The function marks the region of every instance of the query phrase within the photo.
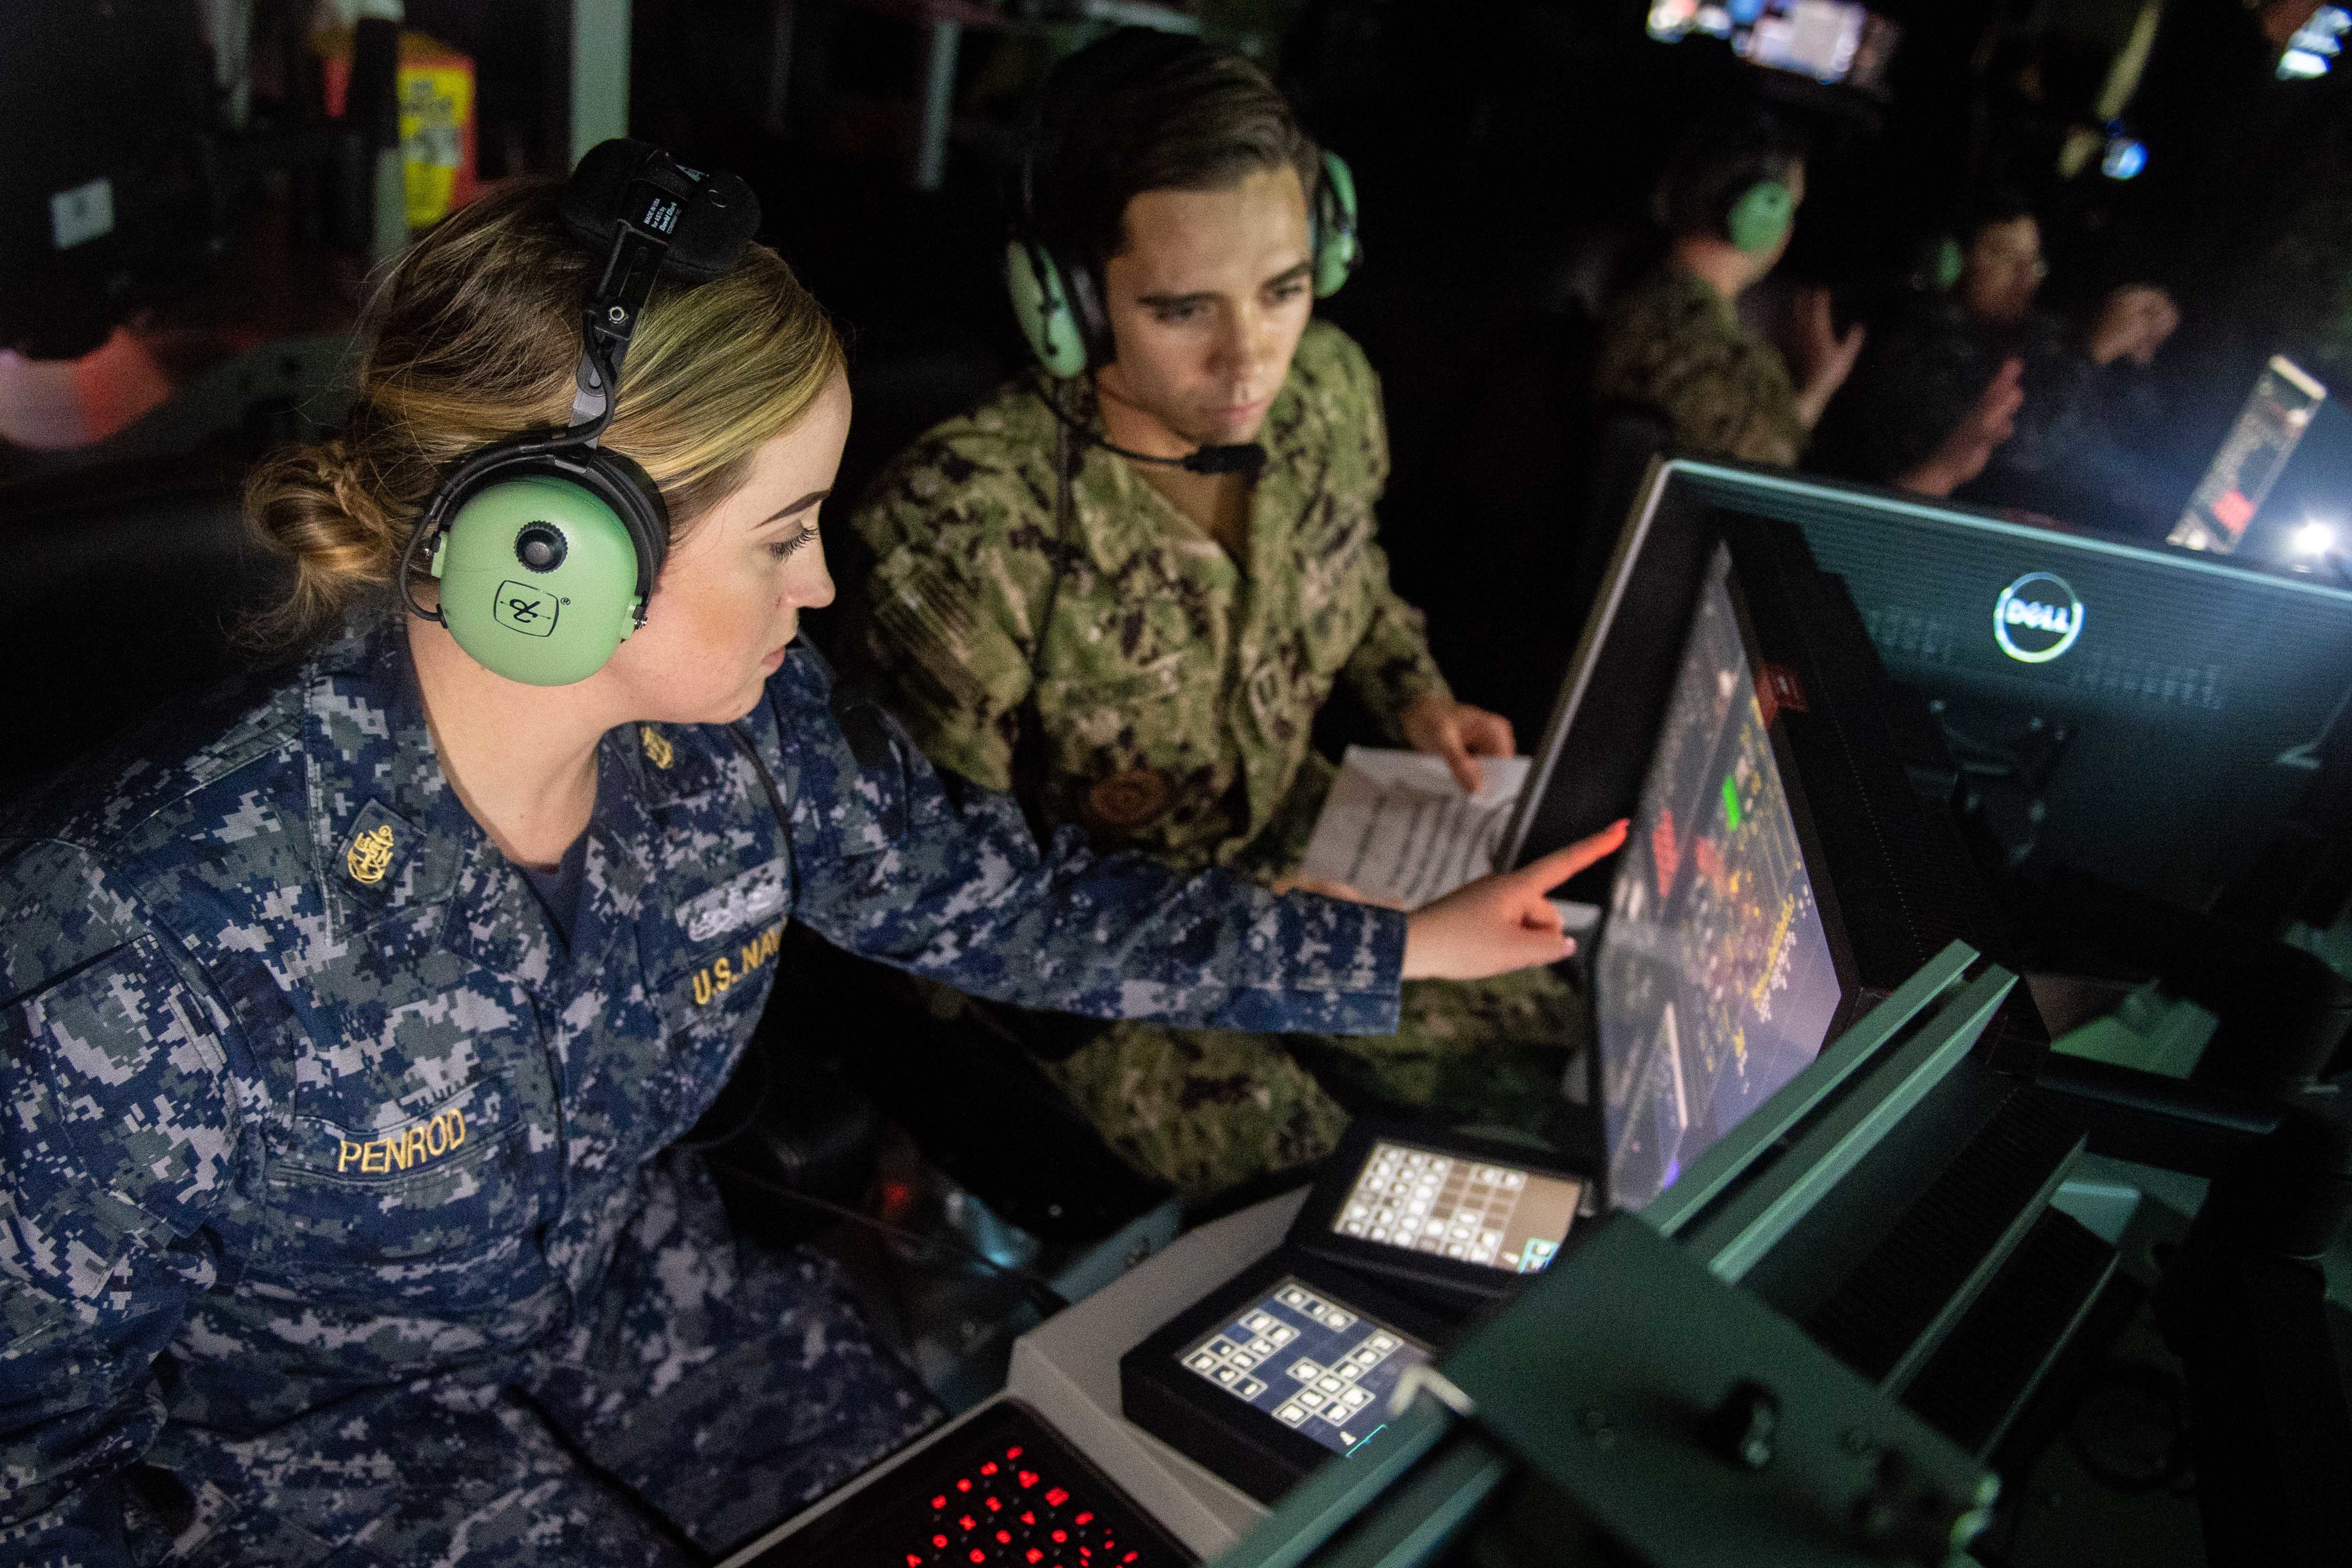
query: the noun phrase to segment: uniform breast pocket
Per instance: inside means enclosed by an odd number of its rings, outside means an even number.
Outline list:
[[[358,1293],[375,1305],[408,1298],[446,1306],[469,1296],[504,1293],[519,1282],[509,1264],[525,1251],[546,1208],[553,1151],[534,1152],[529,1118],[509,1086],[495,1079],[476,1079],[398,1121],[362,1128],[323,1115],[298,1113],[267,1174],[269,1205],[265,1274],[314,1300]]]

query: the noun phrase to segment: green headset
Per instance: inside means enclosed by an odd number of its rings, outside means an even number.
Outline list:
[[[1138,27],[1114,35],[1066,61],[1045,86],[1044,106],[1025,143],[1010,206],[1013,231],[1005,251],[1006,289],[1023,335],[1040,363],[1055,377],[1068,378],[1109,363],[1116,356],[1100,279],[1089,260],[1055,253],[1041,231],[1035,200],[1039,161],[1053,156],[1054,122],[1177,66],[1211,57],[1214,52],[1196,39]],[[1361,259],[1356,187],[1349,166],[1338,154],[1325,151],[1308,204],[1313,294],[1319,300],[1336,293]]]
[[[593,675],[640,626],[668,547],[668,515],[659,490],[636,462],[599,444],[614,414],[619,370],[651,288],[661,275],[700,282],[731,270],[759,224],[759,202],[736,176],[689,169],[647,143],[616,139],[590,149],[562,193],[562,213],[567,230],[604,261],[583,315],[583,348],[570,426],[519,434],[468,454],[446,471],[411,534],[398,573],[399,592],[411,614],[446,625],[462,649],[492,673],[531,686],[566,686]],[[427,548],[430,575],[439,581],[439,610],[427,610],[414,598],[412,574]]]
[[[1797,205],[1793,191],[1784,180],[1766,177],[1748,184],[1727,206],[1723,224],[1724,237],[1742,254],[1758,255],[1770,250],[1781,242],[1792,224]]]

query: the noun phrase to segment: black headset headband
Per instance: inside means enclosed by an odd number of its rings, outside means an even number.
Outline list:
[[[571,426],[524,432],[469,453],[444,474],[404,550],[397,586],[410,611],[427,620],[441,618],[415,603],[410,576],[420,547],[438,535],[459,506],[485,485],[522,471],[551,472],[589,489],[619,514],[638,552],[641,596],[649,595],[667,552],[667,517],[658,489],[632,461],[596,447],[614,414],[619,370],[653,285],[665,273],[695,284],[719,277],[736,266],[760,223],[761,205],[743,181],[730,174],[689,169],[651,143],[613,138],[584,153],[562,192],[560,216],[572,237],[605,260],[582,314],[583,351]]]

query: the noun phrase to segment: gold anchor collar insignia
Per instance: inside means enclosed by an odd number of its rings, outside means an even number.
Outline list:
[[[640,724],[638,731],[644,753],[656,769],[667,772],[673,765],[676,754],[674,745],[651,724]]]
[[[339,867],[341,883],[347,890],[375,901],[392,896],[402,860],[417,844],[417,833],[411,825],[376,801],[371,801],[360,811],[342,846]]]

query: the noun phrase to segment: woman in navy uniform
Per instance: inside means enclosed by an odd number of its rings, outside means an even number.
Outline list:
[[[1608,846],[1595,843],[1407,916],[1089,852],[1071,835],[1041,847],[1005,797],[947,785],[888,717],[842,689],[793,636],[797,611],[831,598],[816,529],[850,417],[840,344],[821,310],[774,253],[755,247],[715,281],[657,289],[640,315],[604,444],[641,463],[666,498],[673,535],[645,626],[585,680],[537,688],[494,676],[392,592],[419,511],[450,462],[509,431],[564,423],[598,261],[567,236],[551,187],[481,200],[418,244],[370,306],[355,411],[340,438],[267,464],[248,494],[254,519],[299,574],[278,626],[305,658],[173,720],[36,805],[0,841],[0,1558],[33,1563],[692,1563],[843,1480],[936,1417],[917,1384],[877,1348],[829,1264],[732,1237],[703,1167],[672,1144],[717,1095],[767,1001],[782,922],[795,918],[836,944],[980,994],[1038,1006],[1255,1030],[1377,1031],[1393,1026],[1401,975],[1475,977],[1559,957],[1567,946],[1542,893]]]

